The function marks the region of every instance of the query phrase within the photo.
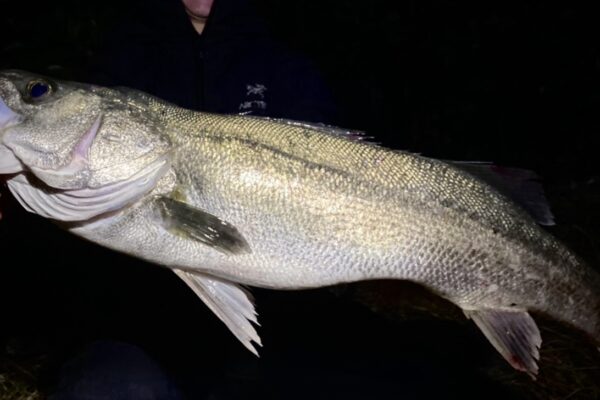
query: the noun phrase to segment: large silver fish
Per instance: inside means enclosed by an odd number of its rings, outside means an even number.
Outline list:
[[[136,91],[56,81],[26,72],[8,71],[0,73],[0,174],[7,175],[9,189],[27,210],[53,220],[73,233],[94,242],[172,269],[223,321],[246,347],[255,352],[252,342],[261,343],[251,322],[257,322],[252,299],[239,284],[278,289],[296,289],[378,278],[404,279],[419,283],[462,308],[512,367],[536,375],[541,335],[529,311],[542,313],[586,331],[595,341],[600,341],[600,276],[536,224],[527,209],[543,224],[553,222],[537,183],[527,182],[528,174],[514,170],[496,171],[486,165],[444,162],[364,143],[343,130],[290,121],[209,114],[182,109]],[[511,199],[520,186],[520,206]]]

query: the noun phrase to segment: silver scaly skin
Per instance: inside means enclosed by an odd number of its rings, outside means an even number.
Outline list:
[[[506,195],[472,173],[478,166],[462,166],[367,144],[338,129],[289,121],[230,115],[215,115],[182,109],[137,91],[53,81],[23,71],[0,72],[0,174],[12,174],[8,186],[27,210],[55,220],[75,234],[109,248],[173,269],[207,304],[248,348],[255,351],[249,341],[261,342],[249,321],[256,321],[250,298],[236,283],[276,289],[296,289],[378,278],[404,279],[419,283],[462,308],[504,357],[516,368],[535,376],[541,340],[537,326],[527,311],[540,312],[581,329],[600,342],[600,276],[537,225],[533,217]],[[543,222],[549,223],[549,215],[541,216]]]

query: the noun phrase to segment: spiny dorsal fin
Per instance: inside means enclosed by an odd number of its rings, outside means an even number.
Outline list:
[[[523,169],[502,167],[484,162],[465,162],[449,161],[449,163],[480,179],[514,201],[525,210],[541,225],[555,225],[554,219],[549,206],[539,177],[535,172]]]
[[[479,310],[463,310],[467,317],[473,320],[485,336],[501,355],[516,369],[525,372],[535,380],[538,372],[539,349],[542,341],[538,327],[532,317],[525,311]]]
[[[250,251],[249,245],[237,229],[229,223],[211,214],[180,201],[167,197],[160,197],[155,201],[162,219],[163,226],[172,233],[203,243],[225,253],[236,254]]]
[[[193,273],[177,269],[173,269],[176,275],[184,281],[194,292],[221,320],[247,349],[258,356],[258,353],[252,342],[262,346],[260,338],[251,322],[258,324],[257,319],[257,314],[255,310],[251,294],[238,285],[228,281],[198,273]]]

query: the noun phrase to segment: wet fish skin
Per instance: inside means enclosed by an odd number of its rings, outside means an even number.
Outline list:
[[[19,116],[19,124],[1,129],[0,155],[7,153],[5,164],[15,168],[14,158],[19,162],[18,174],[8,182],[10,189],[28,210],[60,221],[73,233],[102,245],[172,269],[209,305],[248,348],[260,338],[246,320],[253,320],[254,311],[235,283],[278,289],[300,289],[368,279],[407,279],[423,285],[462,308],[513,366],[535,376],[541,338],[529,311],[541,312],[583,330],[600,342],[600,279],[597,273],[536,224],[535,220],[509,198],[461,166],[352,140],[341,130],[301,123],[240,116],[217,115],[184,110],[137,91],[111,89],[54,81],[55,91],[40,101],[27,100],[27,84],[41,77],[22,72],[0,73],[0,99],[11,112]],[[194,227],[194,221],[204,221],[202,227]]]

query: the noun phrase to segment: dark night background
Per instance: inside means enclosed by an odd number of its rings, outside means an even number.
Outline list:
[[[108,340],[138,346],[162,368],[187,399],[241,399],[370,398],[393,399],[600,398],[598,356],[575,334],[550,324],[542,330],[544,337],[540,379],[535,383],[511,370],[472,324],[445,318],[431,318],[414,311],[420,292],[411,287],[379,283],[295,292],[255,290],[264,346],[259,360],[246,351],[207,308],[172,273],[84,242],[17,208],[3,189],[0,245],[3,255],[0,272],[0,389],[20,385],[48,394],[57,389],[61,369]],[[329,0],[316,2],[260,1],[271,30],[279,40],[312,60],[320,68],[341,109],[339,125],[365,131],[383,145],[445,159],[491,161],[503,165],[532,169],[542,176],[558,225],[549,229],[597,269],[600,264],[600,176],[597,135],[600,131],[600,35],[597,14],[582,5],[535,1],[510,2],[398,1]],[[73,80],[86,80],[86,68],[117,25],[136,18],[135,3],[115,1],[85,2],[60,0],[53,2],[0,2],[0,69],[17,68]],[[575,377],[553,370],[558,365],[583,371]],[[413,311],[396,312],[394,303]],[[439,304],[452,317],[457,311]],[[569,376],[560,384],[556,376]]]

